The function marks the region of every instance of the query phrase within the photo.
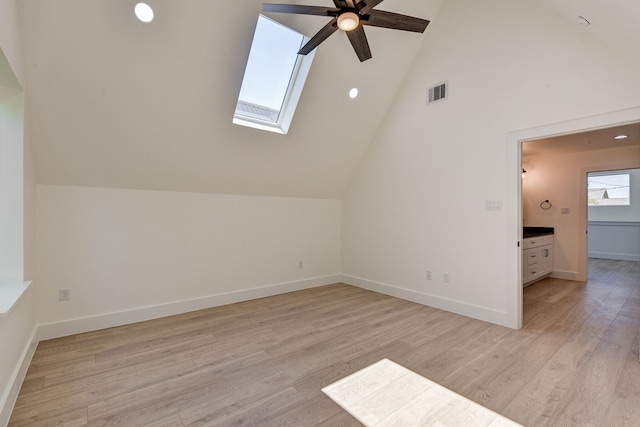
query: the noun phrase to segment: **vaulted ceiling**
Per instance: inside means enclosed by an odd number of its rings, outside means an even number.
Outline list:
[[[343,32],[336,33],[320,45],[288,135],[279,135],[233,125],[232,118],[257,17],[261,10],[261,1],[169,0],[148,0],[155,10],[155,20],[149,24],[138,22],[132,13],[134,1],[90,0],[17,0],[20,13],[27,85],[27,135],[35,144],[38,183],[177,191],[331,198],[340,198],[357,169],[404,76],[422,45],[427,42],[444,0],[386,0],[376,8],[432,20],[424,35],[371,27],[365,28],[374,58],[361,64]],[[616,9],[624,0],[606,2],[612,7],[599,7],[597,0],[565,2],[563,8],[550,0],[536,0],[542,6],[573,20],[580,5],[590,6],[592,27],[612,44],[621,39],[640,47],[640,40],[628,37],[630,21],[629,5]],[[323,17],[270,14],[273,18],[311,37],[328,21]],[[289,3],[331,5],[331,0],[285,1]],[[358,87],[361,95],[353,101],[346,95],[351,87]],[[613,35],[605,29],[616,28]],[[425,86],[414,90],[426,92]]]
[[[366,28],[374,58],[362,64],[355,55],[344,33],[334,34],[319,48],[288,135],[279,135],[233,125],[232,118],[256,21],[263,2],[252,0],[223,2],[208,0],[149,0],[156,13],[153,23],[143,24],[134,18],[132,1],[87,0],[20,0],[28,84],[30,134],[37,147],[37,178],[39,183],[201,192],[339,198],[359,163],[418,48],[428,35],[374,28]],[[436,17],[440,1],[387,0],[378,8],[432,19]],[[329,20],[321,17],[272,14],[273,18],[311,36]],[[360,88],[360,96],[352,101],[347,93],[352,86]]]
[[[597,0],[535,0],[535,1],[562,16],[570,23],[576,23],[579,16],[584,17],[591,25],[584,29],[597,37],[610,44],[612,48],[617,49],[624,55],[636,55],[640,46],[640,31],[638,31],[640,15],[640,2],[625,0],[609,0],[605,1]]]

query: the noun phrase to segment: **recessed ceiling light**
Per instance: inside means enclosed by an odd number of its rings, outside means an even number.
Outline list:
[[[152,8],[148,4],[144,3],[137,3],[134,8],[135,16],[141,21],[147,23],[152,21],[154,17],[154,13]]]
[[[613,138],[616,140],[620,140],[628,138],[628,135],[620,134],[622,135],[618,135]]]
[[[358,95],[358,89],[354,87],[349,92],[349,96],[351,99],[355,99]]]

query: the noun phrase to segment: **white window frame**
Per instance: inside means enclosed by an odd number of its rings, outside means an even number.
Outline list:
[[[625,170],[626,171],[614,171],[592,172],[588,173],[587,180],[587,186],[588,188],[589,179],[593,177],[603,176],[626,175],[629,183],[629,188],[628,193],[629,197],[627,199],[629,203],[623,204],[592,204],[588,199],[588,207],[627,207],[631,205],[631,176],[630,172]]]
[[[273,122],[243,115],[234,112],[233,123],[239,125],[282,134],[287,134],[289,129],[307,77],[311,67],[315,54],[315,49],[307,55],[297,55],[296,61],[294,65],[282,105],[279,112],[277,121]],[[292,31],[295,31],[288,27],[263,15],[261,16],[274,22]],[[303,39],[301,46],[308,42],[309,38],[303,35]]]

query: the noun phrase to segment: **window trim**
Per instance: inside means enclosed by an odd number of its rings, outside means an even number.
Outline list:
[[[287,134],[288,132],[300,98],[315,55],[315,49],[307,55],[298,55],[295,62],[279,114],[276,122],[271,122],[267,120],[236,114],[237,108],[234,110],[233,123],[239,125],[249,127],[281,134]],[[259,15],[292,31],[296,31],[289,27],[264,15],[260,14]],[[310,39],[301,34],[302,38],[301,47]]]

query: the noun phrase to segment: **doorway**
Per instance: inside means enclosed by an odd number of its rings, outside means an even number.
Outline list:
[[[594,208],[588,208],[588,196],[580,197],[589,191],[585,183],[589,174],[597,173],[608,170],[619,170],[640,164],[640,122],[548,138],[526,141],[522,143],[522,167],[528,171],[522,178],[523,226],[551,227],[555,229],[555,245],[562,249],[555,252],[552,277],[578,281],[586,281],[588,277],[588,213]],[[603,206],[601,210],[619,211],[621,207],[612,208]],[[599,200],[601,204],[613,201],[613,199]],[[610,191],[616,191],[610,186]]]
[[[509,164],[513,165],[508,172],[508,200],[514,205],[507,213],[507,234],[509,241],[513,241],[515,245],[508,245],[508,258],[512,261],[506,270],[511,283],[508,293],[510,321],[515,328],[522,328],[522,249],[520,245],[522,238],[522,226],[527,219],[524,215],[523,180],[529,180],[534,174],[528,175],[536,169],[540,174],[539,178],[553,184],[546,187],[549,195],[540,200],[549,200],[556,210],[545,214],[544,220],[559,221],[557,225],[573,224],[573,227],[559,229],[555,239],[563,238],[563,243],[569,242],[570,248],[560,247],[553,259],[562,267],[554,268],[554,275],[572,280],[586,280],[588,268],[587,229],[587,192],[586,175],[595,165],[589,161],[580,166],[578,162],[571,171],[565,170],[573,184],[569,187],[554,180],[561,179],[556,175],[551,175],[542,162],[535,165],[523,165],[523,151],[525,144],[546,140],[554,148],[560,148],[558,138],[578,138],[585,145],[585,135],[593,136],[592,132],[613,131],[620,127],[628,126],[640,128],[640,107],[566,122],[557,123],[510,133],[508,137],[508,152]],[[630,169],[640,167],[640,149],[628,148],[638,153],[638,159],[620,158],[608,161],[613,165],[612,169]],[[593,147],[596,143],[594,139],[587,138],[587,144]],[[527,171],[527,177],[523,177],[523,166]],[[572,144],[567,142],[564,148],[568,148]],[[640,148],[640,135],[637,143]],[[587,153],[583,157],[590,157]]]
[[[589,260],[598,259],[603,259],[640,262],[640,206],[636,203],[631,203],[632,198],[635,202],[640,199],[640,168],[635,169],[615,170],[607,169],[587,173],[588,221],[588,252]],[[640,147],[637,151],[640,157]]]

